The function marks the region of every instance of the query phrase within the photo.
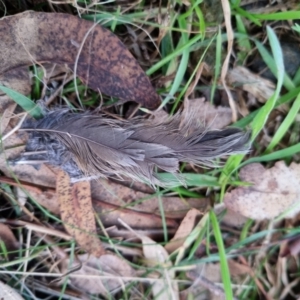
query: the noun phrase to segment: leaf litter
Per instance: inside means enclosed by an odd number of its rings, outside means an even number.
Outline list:
[[[240,178],[251,185],[239,187],[225,194],[224,202],[227,207],[236,212],[242,215],[255,220],[271,219],[275,218],[284,213],[286,218],[292,218],[300,212],[299,198],[300,194],[299,185],[299,165],[293,162],[288,168],[283,160],[275,163],[274,168],[266,169],[259,163],[247,165],[240,170]]]
[[[104,249],[96,233],[96,225],[92,205],[90,187],[90,183],[86,181],[79,182],[71,185],[69,175],[60,170],[57,177],[57,192],[60,209],[61,218],[67,231],[76,241],[79,245],[89,253],[94,255],[95,257],[99,257],[105,253]]]
[[[162,219],[159,217],[160,213],[158,205],[158,198],[154,197],[144,201],[144,198],[149,196],[149,194],[138,194],[135,192],[128,198],[124,194],[129,192],[124,189],[120,188],[120,191],[112,197],[105,197],[109,203],[105,203],[105,199],[103,200],[103,198],[105,189],[107,193],[107,186],[105,188],[96,193],[97,197],[102,199],[102,200],[93,200],[95,210],[99,209],[98,212],[106,215],[108,211],[112,213],[116,212],[111,219],[108,218],[105,226],[116,224],[117,218],[124,217],[130,226],[139,227],[143,225],[143,220],[145,220],[144,226],[151,229],[156,223],[157,227],[161,226]],[[238,198],[243,195],[244,196],[248,194],[259,195],[256,199],[251,198],[252,200],[245,202],[250,202],[255,201],[251,205],[244,208],[239,208],[242,204],[237,202],[242,200],[233,200],[233,203],[238,203],[236,209],[231,209],[237,214],[241,214],[244,216],[253,218],[259,220],[267,218],[273,218],[284,212],[286,210],[293,206],[294,200],[289,200],[286,206],[280,207],[275,206],[272,210],[270,214],[261,213],[262,202],[256,203],[258,197],[263,196],[263,199],[267,199],[271,206],[273,202],[268,200],[268,196],[263,195],[261,191],[262,187],[259,182],[254,180],[254,178],[246,177],[242,176],[243,172],[241,172],[241,179],[244,181],[250,182],[252,189],[248,190],[249,186],[241,187],[231,190],[225,194],[225,198],[229,196],[231,200],[234,198]],[[267,99],[273,88],[269,81],[264,81],[257,75],[250,72],[245,68],[242,70],[238,67],[231,70],[230,69],[226,79],[228,84],[234,89],[238,88],[243,92],[248,93],[248,98],[252,97],[260,101],[264,101]],[[215,107],[206,101],[202,100],[196,99],[195,104],[192,109],[198,109],[201,122],[205,124],[212,124],[212,128],[222,128],[231,123],[231,110],[226,107],[221,107],[219,106]],[[170,233],[175,234],[174,228],[178,228],[187,226],[189,230],[185,232],[189,233],[192,227],[193,219],[190,220],[186,226],[185,222],[188,220],[183,218],[192,207],[200,208],[198,206],[200,202],[199,199],[192,199],[196,205],[189,205],[177,197],[162,197],[163,203],[165,207],[169,207],[169,209],[166,213],[167,223],[170,219],[176,220],[177,226],[174,226]],[[22,178],[27,181],[29,178],[33,185],[37,182],[41,184],[48,182],[46,185],[55,186],[55,179],[57,171],[50,168],[46,167],[49,173],[49,182],[47,178],[48,175],[40,177],[38,173],[42,171],[37,170],[32,166],[21,166],[20,168],[16,168],[18,177]],[[103,268],[97,268],[100,264],[99,261],[102,257],[106,260],[103,265],[110,263],[112,267],[116,267],[115,272],[111,272],[109,276],[118,274],[122,274],[118,268],[120,264],[120,270],[124,262],[127,267],[127,262],[123,260],[123,263],[116,259],[114,261],[104,257],[111,254],[106,254],[97,259],[90,254],[91,260],[95,263],[92,268],[96,270],[96,273],[87,268],[82,267],[83,275],[94,274],[100,277],[104,273],[99,274],[98,271]],[[280,291],[282,287],[277,283],[281,280],[279,277],[282,271],[281,269],[286,268],[284,260],[281,260],[276,268],[275,272],[271,266],[266,267],[266,271],[268,274],[268,279],[272,285],[277,284],[269,293],[271,298],[266,297],[266,299],[273,299]],[[204,289],[201,290],[201,294],[205,289],[210,291],[210,299],[213,299],[212,294],[221,293],[221,296],[223,291],[219,289],[220,277],[216,279],[212,279],[210,282],[205,280],[205,274],[202,271],[196,274],[204,277],[200,280],[200,284]],[[249,262],[249,266],[242,260],[242,256],[240,256],[239,264],[235,261],[229,262],[230,270],[233,277],[234,272],[231,264],[240,265],[237,268],[243,276],[247,270],[249,275],[252,271],[251,262]],[[116,289],[120,289],[128,283],[122,280],[114,288],[114,284],[110,284],[106,280],[104,286],[100,287],[101,291],[97,291],[103,295],[107,295],[111,293]],[[93,288],[96,288],[102,284],[104,280],[100,279],[101,283],[98,284],[98,277],[96,281],[86,281],[86,290],[84,284],[82,287],[80,280],[76,281],[73,281],[74,286],[87,292],[91,292]],[[185,294],[182,291],[181,296],[191,297],[192,294],[195,297],[199,297],[199,290],[196,289],[199,287],[199,282],[195,276],[189,276],[192,274],[186,273],[191,280],[195,282],[195,285],[192,285],[190,290]],[[245,225],[245,219],[239,224],[228,223],[228,217],[225,221],[226,215],[221,224],[221,226],[227,226],[228,231],[233,233],[235,229]],[[255,174],[264,173],[266,178],[272,178],[276,180],[281,180],[281,177],[273,174],[276,173],[277,167],[269,175],[268,169],[260,169],[255,171]],[[10,109],[5,104],[4,107],[1,111],[2,113],[6,107],[5,116],[4,114],[5,119],[2,124],[4,129],[8,126],[8,121],[14,110],[13,105]],[[296,177],[296,172],[293,167],[285,167],[280,166],[279,170],[285,170],[282,172]],[[12,175],[12,171],[15,167],[11,165],[8,169],[4,159],[3,161],[3,168],[8,177]],[[286,288],[282,294],[283,296],[293,292],[291,290],[292,286],[288,286],[288,281],[285,277],[283,280],[286,284]],[[77,257],[83,264],[87,264],[87,255],[80,255]],[[62,273],[66,273],[70,271],[70,260],[68,260]],[[279,196],[275,200],[285,195],[284,189],[279,189],[275,191]],[[53,203],[58,202],[55,198],[60,195],[55,194],[55,190],[50,190],[53,197]],[[294,250],[292,243],[290,254],[294,255],[299,250]],[[216,264],[215,272],[217,275],[220,271],[220,268],[218,264]],[[249,250],[252,247],[259,247],[259,242],[250,245]],[[84,82],[86,78],[80,75],[79,72],[75,72]],[[42,193],[37,190],[35,197],[39,198]],[[114,191],[117,185],[111,185],[110,192]],[[225,240],[228,244],[233,243],[230,239],[225,237]],[[11,83],[6,79],[5,85],[12,87]],[[200,248],[204,245],[201,245],[195,254],[201,255]],[[114,227],[115,232],[121,233],[120,228]],[[121,240],[123,238],[127,242],[128,235],[121,236]],[[140,230],[138,234],[141,235],[148,230]],[[183,209],[177,212],[172,210],[180,207]],[[156,215],[152,219],[148,218],[151,213]],[[265,89],[261,82],[263,82],[270,89]],[[6,72],[0,76],[0,84],[1,82],[2,75],[7,77]],[[20,87],[19,91],[26,94],[26,87],[23,92]],[[24,82],[24,86],[26,86],[28,81],[25,78]],[[104,185],[110,185],[110,181],[106,181]],[[205,205],[199,210],[205,211]],[[133,234],[129,239],[129,241],[133,241]],[[213,245],[212,243],[210,251],[214,251]],[[132,209],[138,210],[133,215]],[[75,262],[72,266],[73,267],[79,266]],[[287,217],[298,217],[292,214]],[[161,239],[162,234],[159,234],[158,240]],[[112,283],[119,281],[113,279]],[[43,165],[40,170],[44,170],[44,165]],[[286,171],[285,168],[294,170]],[[217,125],[218,121],[220,121],[221,125]],[[208,205],[208,199],[206,199],[206,205]],[[138,200],[138,203],[134,203],[134,200]],[[245,272],[245,264],[248,268]],[[278,273],[278,279],[274,274]],[[256,206],[254,211],[252,205]],[[18,86],[13,89],[18,90]],[[198,120],[196,125],[200,125]],[[96,205],[97,201],[99,201],[99,205]],[[106,218],[101,216],[101,220]],[[229,216],[229,218],[237,218],[235,217]],[[182,226],[178,225],[181,221]],[[217,110],[217,116],[214,114]],[[155,244],[156,240],[151,242]],[[289,254],[288,255],[287,259],[290,259]],[[262,291],[261,289],[262,294],[267,295]],[[79,44],[73,43],[75,46]],[[233,75],[233,79],[229,77]],[[218,118],[221,114],[222,118]],[[223,121],[226,125],[222,125]],[[293,224],[291,220],[289,224]],[[206,264],[207,268],[210,264]],[[122,277],[126,277],[126,275],[122,275]],[[259,286],[259,282],[257,282],[257,286]],[[237,189],[240,192],[235,192]],[[181,230],[178,230],[178,235]],[[184,236],[183,231],[181,236]],[[290,283],[295,285],[295,282]],[[246,190],[239,190],[241,188]],[[144,212],[148,212],[147,213],[143,215]],[[192,104],[191,100],[188,101]],[[22,144],[23,140],[19,143]],[[2,165],[0,168],[2,171]],[[185,206],[181,206],[183,203]],[[142,213],[139,216],[138,213]],[[261,224],[259,221],[257,224]],[[270,284],[267,281],[266,284]]]
[[[21,68],[34,64],[48,63],[67,64],[91,89],[119,98],[124,101],[134,101],[141,104],[150,109],[158,106],[160,101],[148,78],[128,50],[114,34],[99,25],[68,14],[56,13],[46,13],[28,11],[12,16],[5,17],[0,20],[0,63],[1,67],[0,72],[4,76],[9,70]]]

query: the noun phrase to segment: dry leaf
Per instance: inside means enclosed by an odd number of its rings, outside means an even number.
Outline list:
[[[0,75],[5,78],[8,71],[29,65],[48,62],[68,65],[90,88],[125,101],[135,101],[150,109],[159,106],[160,100],[148,78],[128,50],[114,34],[99,25],[68,14],[27,11],[23,13],[2,18],[0,22]]]
[[[165,282],[161,281],[158,281],[153,284],[151,288],[152,289],[152,293],[155,299],[162,300],[172,299],[173,300],[179,299],[178,287],[176,283],[172,282],[172,280],[175,276],[174,270],[167,270],[172,266],[172,262],[169,260],[169,256],[167,252],[164,247],[158,244],[148,237],[143,235],[139,235],[140,240],[141,239],[143,247],[143,252],[146,259],[146,264],[151,267],[156,267],[160,266],[162,269],[162,276]]]
[[[31,165],[21,165],[21,164],[13,166],[8,164],[7,161],[14,158],[19,156],[22,151],[24,150],[24,146],[19,146],[24,144],[26,137],[26,135],[13,134],[3,141],[3,145],[4,151],[0,153],[0,169],[7,177],[16,177],[21,180],[35,184],[45,186],[51,187],[55,187],[56,177],[55,173],[47,166],[43,164],[39,166]],[[9,124],[9,130],[13,129]]]
[[[187,277],[193,280],[195,282],[189,288],[181,292],[181,299],[190,299],[189,296],[194,296],[198,300],[204,300],[208,299],[215,300],[225,300],[225,295],[224,290],[218,285],[221,281],[221,272],[219,263],[207,263],[205,264],[197,265],[196,269],[192,271],[187,271]]]
[[[225,213],[221,221],[221,224],[226,225],[224,226],[235,228],[239,228],[241,229],[245,224],[248,219],[240,214],[235,212],[230,209],[226,208],[226,207],[223,201],[222,203],[221,203],[214,205],[214,211],[216,215],[219,215]]]
[[[195,225],[196,218],[200,215],[201,215],[200,211],[197,210],[193,208],[186,215],[182,221],[175,235],[170,241],[169,243],[165,245],[165,249],[166,249],[168,253],[170,253],[174,251],[180,247],[184,242],[186,238],[192,231]]]
[[[7,225],[0,223],[0,241],[3,242],[8,252],[17,251],[19,248],[19,243],[16,239],[13,233],[9,227]],[[9,252],[8,254],[10,254]]]
[[[137,191],[129,187],[127,187],[109,180],[92,181],[92,196],[95,202],[98,200],[109,203],[118,207],[122,207],[126,206],[126,208],[145,213],[155,214],[160,217],[159,201],[161,201],[164,209],[165,215],[168,218],[175,218],[182,219],[191,208],[196,208],[201,211],[205,211],[209,204],[209,199],[206,198],[202,199],[188,199],[187,201],[183,201],[180,197],[161,197],[161,199],[155,195],[154,190],[152,196],[146,193]],[[142,218],[141,221],[140,225],[144,224]],[[131,220],[132,224],[135,221]]]
[[[96,227],[91,200],[90,187],[90,182],[81,182],[75,183],[71,188],[70,179],[66,172],[60,171],[57,177],[57,192],[60,208],[61,218],[68,233],[73,236],[78,244],[89,253],[97,257],[101,256],[105,252],[102,245],[96,234]]]
[[[0,68],[0,85],[8,87],[24,95],[29,95],[31,91],[31,81],[29,72],[28,67],[21,67],[14,69],[9,69],[4,73],[1,72],[1,65]],[[5,129],[16,106],[16,103],[1,90],[0,91],[0,114],[4,114],[1,117],[1,132],[3,133]],[[0,40],[0,46],[1,44],[1,38]],[[0,23],[1,25],[1,20]]]
[[[184,108],[182,114],[182,119],[190,125],[192,130],[196,129],[200,127],[209,127],[209,129],[221,129],[227,126],[232,123],[232,112],[229,107],[217,106],[212,105],[209,101],[205,101],[205,98],[197,98],[190,100],[185,100],[184,104]]]
[[[54,189],[50,187],[33,184],[32,183],[20,180],[17,182],[13,179],[4,176],[0,176],[0,182],[2,183],[6,183],[12,186],[17,187],[21,187],[23,191],[25,191],[26,196],[29,194],[31,197],[41,205],[46,208],[51,212],[58,215],[60,212],[59,205],[55,189]]]
[[[142,234],[138,233],[127,225],[123,220],[119,219],[119,221],[122,225],[133,233],[141,240],[143,248],[143,252],[147,266],[151,267],[155,267],[160,270],[161,276],[157,272],[153,274],[163,278],[165,280],[159,280],[154,283],[151,288],[152,289],[152,293],[155,299],[162,300],[170,299],[174,300],[179,299],[179,295],[177,283],[171,281],[175,276],[174,270],[170,269],[172,267],[172,263],[169,258],[168,254],[164,247],[158,244],[150,238]]]
[[[134,210],[121,207],[103,201],[97,200],[93,200],[94,208],[101,220],[105,226],[112,226],[116,224],[118,219],[120,218],[131,227],[144,229],[155,228],[162,228],[163,224],[161,217],[153,214],[148,213],[140,212]],[[177,221],[170,219],[166,219],[165,222],[168,227],[177,227]]]
[[[300,210],[299,200],[300,194],[300,165],[292,163],[288,168],[283,161],[275,163],[275,166],[270,169],[266,169],[260,164],[250,164],[241,169],[240,174],[241,180],[252,183],[252,186],[247,186],[239,187],[230,192],[225,194],[224,202],[226,207],[244,216],[258,220],[275,218],[285,211],[289,210],[286,216],[288,218],[294,217]]]
[[[135,276],[135,272],[133,268],[123,259],[114,254],[104,254],[99,258],[89,255],[85,254],[78,257],[82,266],[79,271],[72,272],[72,275],[86,275],[82,277],[75,278],[77,277],[70,276],[71,283],[78,289],[93,294],[101,294],[106,296],[111,295],[112,292],[117,292],[128,280],[121,278],[124,277],[131,277]],[[66,272],[70,261],[65,261],[64,266],[64,272]],[[71,267],[78,267],[79,262],[74,262]],[[101,278],[101,276],[105,276],[106,278]]]
[[[6,96],[0,97],[0,133],[2,137],[6,129],[13,113],[17,105],[15,102],[9,99],[2,99],[7,97]],[[4,112],[1,114],[2,110]]]
[[[19,295],[15,290],[1,281],[0,282],[0,299],[7,300],[24,300],[24,298]]]
[[[242,90],[246,91],[254,96],[259,101],[263,103],[271,97],[275,91],[275,87],[273,83],[269,80],[265,79],[258,75],[253,73],[246,68],[241,66],[238,66],[228,71],[227,75],[227,79],[230,85],[241,87]]]

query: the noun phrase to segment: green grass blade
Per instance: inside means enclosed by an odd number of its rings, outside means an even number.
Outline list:
[[[35,104],[32,100],[25,96],[9,88],[0,85],[0,89],[5,93],[11,98],[20,106],[33,117],[36,118],[42,117],[43,115],[40,107]]]
[[[231,283],[231,278],[228,265],[227,258],[223,241],[223,239],[219,225],[218,220],[213,210],[211,210],[209,216],[210,214],[210,219],[213,231],[216,241],[219,252],[221,271],[221,275],[224,287],[225,295],[226,295],[226,299],[233,299],[233,295]]]
[[[212,85],[211,89],[210,102],[213,103],[213,101],[215,93],[217,87],[217,83],[221,70],[221,63],[222,43],[221,28],[219,27],[218,33],[216,37],[216,56],[215,61],[214,76]]]
[[[300,86],[299,86],[282,96],[278,99],[275,105],[275,108],[279,107],[281,105],[289,102],[293,100],[300,92]],[[255,117],[258,113],[259,113],[260,109],[256,109],[258,110],[252,112],[248,115],[242,119],[233,124],[234,127],[245,128]]]
[[[256,137],[264,126],[271,112],[275,106],[275,104],[280,94],[284,79],[284,69],[283,54],[277,37],[275,33],[271,28],[272,27],[267,27],[267,33],[271,48],[276,67],[276,74],[278,79],[276,89],[274,93],[271,97],[262,108],[254,119],[252,129],[252,139],[255,139]]]
[[[244,60],[247,58],[248,54],[252,49],[252,48],[248,35],[246,27],[244,23],[244,21],[240,15],[236,15],[235,17],[237,26],[237,29],[239,33],[240,34],[236,35],[238,46],[240,51],[238,53],[239,62],[243,64]]]
[[[273,56],[275,61],[278,81],[275,92],[271,97],[259,111],[253,120],[252,125],[252,140],[254,140],[264,126],[271,112],[275,106],[276,101],[279,97],[281,89],[283,84],[284,76],[284,67],[283,56],[279,42],[276,35],[273,30],[269,27],[267,27],[267,31],[268,37],[271,47]],[[222,184],[221,195],[221,199],[222,201],[225,192],[225,188],[230,176],[239,166],[244,156],[245,155],[236,155],[230,157],[227,162],[220,177],[220,183]]]
[[[173,174],[167,173],[158,173],[157,176],[160,180],[174,183],[174,184],[173,188],[182,186],[183,182],[185,182],[186,186],[207,187],[218,187],[219,185],[217,178],[212,176],[200,174],[190,173],[184,173],[178,174],[178,177]]]
[[[273,137],[265,152],[268,153],[272,151],[273,149],[280,141],[286,133],[294,121],[300,109],[300,94],[298,94],[298,96],[294,102],[283,122],[281,124]]]
[[[299,20],[300,17],[299,16],[300,12],[299,11],[295,11],[289,10],[291,11],[286,11],[274,13],[262,14],[251,14],[253,18],[257,19],[258,20],[265,20],[276,21],[281,20],[279,21],[290,20]]]
[[[177,49],[172,53],[166,57],[162,59],[157,63],[154,65],[149,69],[148,69],[146,73],[148,76],[151,75],[158,70],[164,65],[170,61],[177,56],[181,54],[187,49],[188,49],[193,45],[199,40],[201,39],[201,35],[196,35],[196,36],[192,38],[184,45],[183,45]]]
[[[283,75],[283,84],[285,88],[289,91],[295,88],[295,86],[291,78],[285,73],[284,68],[283,70],[283,74],[278,74],[276,67],[276,56],[275,58],[273,53],[273,57],[272,57],[264,46],[263,44],[256,40],[254,40],[255,43],[257,48],[259,51],[264,61],[273,74],[279,81],[278,76],[279,75]]]
[[[237,6],[235,6],[234,9],[233,14],[235,15],[239,15],[248,19],[258,26],[262,26],[261,22],[255,17],[256,16],[252,14]]]
[[[190,52],[188,47],[185,47],[182,52],[182,54],[180,62],[176,72],[176,75],[174,79],[170,90],[167,96],[163,101],[161,105],[161,107],[165,106],[169,101],[169,100],[173,98],[175,94],[178,90],[182,82],[188,66]],[[177,49],[187,44],[189,35],[186,32],[182,32],[181,38],[178,44],[178,45]],[[180,28],[186,30],[188,29],[186,20],[184,16],[182,16],[178,18],[178,23]]]
[[[247,160],[241,164],[241,167],[247,164],[261,162],[266,162],[270,161],[281,160],[285,158],[288,158],[300,152],[300,143],[297,144],[284,149],[268,154],[257,157],[254,157]]]

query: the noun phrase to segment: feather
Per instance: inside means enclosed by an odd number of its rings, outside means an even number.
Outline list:
[[[111,119],[104,115],[97,115],[89,112],[81,113],[73,113],[68,110],[55,110],[48,113],[40,120],[27,120],[20,130],[28,132],[29,136],[25,151],[33,154],[26,155],[26,159],[35,161],[39,160],[46,161],[53,165],[61,167],[65,171],[73,178],[79,178],[85,176],[100,176],[105,177],[116,176],[120,178],[129,177],[135,180],[146,182],[152,185],[160,185],[165,186],[169,184],[158,179],[157,170],[161,170],[172,173],[177,174],[179,167],[179,162],[187,162],[202,166],[212,166],[216,158],[236,153],[244,153],[248,151],[250,146],[250,134],[236,128],[229,128],[222,130],[208,130],[200,128],[190,133],[189,126],[180,124],[180,113],[160,124],[155,124],[148,120],[136,119],[129,121],[120,121]]]

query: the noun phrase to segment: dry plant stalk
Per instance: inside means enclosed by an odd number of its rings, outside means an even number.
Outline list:
[[[18,159],[18,163],[43,161],[59,167],[69,174],[72,179],[87,176],[128,178],[154,185],[167,186],[172,183],[163,181],[159,176],[158,169],[178,175],[179,162],[186,162],[203,166],[213,166],[214,159],[227,155],[247,152],[250,145],[249,141],[250,137],[249,133],[236,128],[229,128],[221,130],[209,130],[202,128],[198,128],[192,132],[190,124],[178,114],[158,124],[144,119],[139,118],[128,121],[121,121],[109,118],[104,115],[98,115],[90,112],[78,113],[73,113],[66,109],[57,109],[48,113],[40,120],[27,120],[19,131],[25,131],[29,133],[29,139],[26,146],[25,155]]]

